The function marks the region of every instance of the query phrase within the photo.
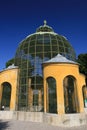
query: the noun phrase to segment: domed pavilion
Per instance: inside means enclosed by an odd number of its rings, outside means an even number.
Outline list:
[[[16,51],[14,58],[14,64],[5,69],[0,72],[0,107],[4,106],[5,111],[12,111],[16,113],[10,116],[19,119],[34,121],[44,121],[53,124],[60,124],[60,120],[62,125],[68,118],[70,121],[70,117],[66,116],[63,118],[60,116],[59,118],[58,115],[66,115],[74,113],[85,113],[85,112],[87,105],[87,92],[85,80],[85,76],[79,72],[79,65],[76,61],[76,55],[74,50],[72,46],[69,42],[66,37],[55,33],[52,27],[48,26],[46,21],[44,21],[44,25],[41,26],[37,28],[35,33],[28,35],[25,39],[21,41]],[[78,120],[80,120],[81,116],[80,114]],[[77,124],[81,124],[78,121],[77,122]],[[51,116],[47,114],[52,114]],[[56,117],[52,116],[56,115]],[[84,119],[81,120],[84,121]]]
[[[58,53],[71,60],[75,61],[76,57],[75,56],[75,52],[73,48],[66,38],[54,32],[52,28],[46,24],[46,21],[44,21],[44,25],[43,25],[38,28],[37,28],[36,32],[28,36],[20,43],[18,48],[16,52],[15,59],[15,66],[17,66],[20,68],[19,77],[19,81],[18,86],[19,84],[18,91],[18,96],[21,98],[18,98],[18,108],[16,109],[20,110],[22,109],[32,111],[42,111],[43,109],[43,80],[42,67],[42,63],[52,58],[58,54]]]

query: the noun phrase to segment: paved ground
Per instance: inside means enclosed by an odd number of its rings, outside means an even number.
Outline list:
[[[55,126],[49,125],[44,124],[40,123],[27,122],[26,120],[26,122],[22,121],[6,120],[0,120],[0,130],[87,130],[87,125],[85,125],[78,127],[74,127],[68,128],[67,126],[67,128]]]

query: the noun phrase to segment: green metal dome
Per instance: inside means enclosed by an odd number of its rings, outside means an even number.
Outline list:
[[[39,89],[43,89],[43,79],[42,68],[42,64],[43,62],[48,60],[52,58],[58,54],[60,54],[67,58],[67,59],[75,61],[76,55],[75,57],[75,52],[73,48],[66,38],[65,37],[58,34],[54,32],[52,28],[50,26],[46,25],[46,21],[44,21],[44,25],[40,26],[36,31],[36,32],[28,36],[20,43],[18,48],[17,49],[15,56],[15,64],[17,67],[18,65],[20,69],[19,80],[19,98],[18,102],[19,110],[20,108],[25,106],[27,110],[29,108],[28,97],[27,98],[28,94],[27,90],[28,86],[28,80],[31,79],[31,87],[35,96]],[[35,97],[34,95],[33,106],[38,105]]]

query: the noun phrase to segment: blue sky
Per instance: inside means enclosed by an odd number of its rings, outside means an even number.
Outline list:
[[[43,21],[46,20],[47,20],[47,24],[53,28],[55,32],[61,35],[64,35],[72,45],[74,48],[76,52],[77,56],[82,53],[87,53],[87,1],[85,0],[0,0],[0,69],[1,71],[4,67],[5,69],[5,63],[10,59],[14,57],[16,50],[19,44],[24,38],[30,34],[35,32],[37,28],[41,25],[43,25]]]

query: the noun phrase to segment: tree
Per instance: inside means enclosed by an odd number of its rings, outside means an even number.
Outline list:
[[[6,65],[6,68],[11,65],[14,64],[14,58],[10,59],[10,60],[6,62],[5,67]]]
[[[80,72],[84,74],[85,76],[86,74],[86,86],[87,84],[87,53],[83,54],[78,55],[78,57],[77,61],[80,65],[80,69],[79,67]]]

